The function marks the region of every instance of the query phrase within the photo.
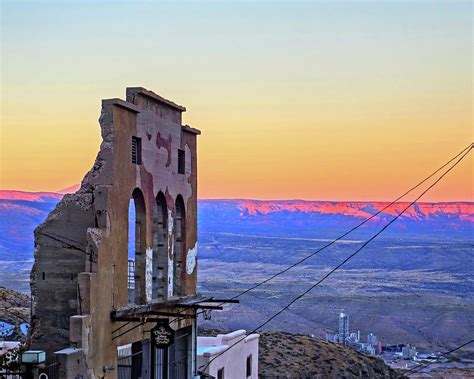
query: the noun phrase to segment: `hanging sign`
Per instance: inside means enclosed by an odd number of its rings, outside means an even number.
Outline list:
[[[155,327],[151,331],[151,339],[153,344],[159,349],[164,349],[168,347],[173,344],[175,331],[171,328],[166,320],[158,322]]]

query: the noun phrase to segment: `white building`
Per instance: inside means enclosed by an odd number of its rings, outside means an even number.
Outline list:
[[[329,342],[338,343],[339,341],[339,334],[332,334],[326,333],[326,341]]]
[[[370,333],[367,338],[367,342],[372,346],[376,346],[378,341],[377,337],[372,333]]]
[[[346,313],[341,312],[339,316],[339,342],[345,344],[347,339],[349,336],[349,317]]]
[[[246,336],[246,330],[240,330],[225,334],[220,334],[216,337],[197,337],[197,368],[206,367],[204,372],[218,379],[258,379],[258,352],[259,334],[253,334]],[[229,348],[232,344],[237,344],[230,349]]]
[[[411,360],[416,358],[417,355],[416,348],[408,344],[408,345],[402,348],[402,358],[405,359]]]

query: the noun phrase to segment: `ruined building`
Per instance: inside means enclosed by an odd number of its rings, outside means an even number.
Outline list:
[[[31,274],[32,309],[31,348],[45,350],[48,357],[57,351],[62,361],[60,377],[109,378],[130,377],[189,378],[196,372],[196,309],[207,307],[196,293],[197,267],[197,166],[196,141],[200,131],[181,123],[185,108],[142,88],[126,88],[126,101],[119,99],[103,100],[99,121],[103,140],[93,167],[85,176],[78,191],[65,197],[35,231],[35,261]],[[173,330],[173,338],[166,348],[155,349],[150,341],[151,331],[158,322]],[[135,236],[133,246],[129,248],[129,220],[135,220],[130,232]],[[131,356],[123,357],[122,351],[132,351]],[[134,211],[129,213],[130,201],[134,204]]]

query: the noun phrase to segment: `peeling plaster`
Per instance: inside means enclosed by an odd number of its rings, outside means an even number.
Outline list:
[[[167,156],[166,167],[169,167],[171,164],[171,160],[172,138],[170,134],[166,140],[165,138],[161,136],[160,132],[158,132],[156,138],[156,145],[158,149],[162,148],[166,149],[167,153]]]
[[[110,217],[107,211],[105,215],[106,220],[105,235],[107,237],[109,237],[111,232],[111,222]]]
[[[168,278],[167,293],[168,297],[172,297],[173,295],[174,268],[173,266],[174,248],[173,230],[174,226],[174,221],[172,211],[168,208],[168,250],[169,248],[168,255]]]
[[[192,171],[192,152],[187,143],[185,146],[185,172],[188,178]]]
[[[148,247],[146,250],[146,268],[145,277],[146,299],[149,303],[152,299],[152,285],[153,267],[152,260],[153,255],[153,251],[152,247]]]
[[[174,281],[173,272],[173,260],[168,257],[168,280],[167,293],[168,297],[172,297],[173,295],[173,279]],[[172,252],[173,251],[173,247],[171,247]]]
[[[142,187],[141,185],[142,183],[140,170],[138,168],[136,171],[136,185],[135,183],[136,188],[140,188]],[[137,167],[139,167],[138,165]]]
[[[173,162],[177,162],[177,151],[181,145],[181,134],[176,132],[170,125],[166,123],[160,124],[161,131],[153,130],[150,131],[146,129],[146,123],[154,120],[157,122],[156,116],[150,114],[146,115],[147,111],[140,114],[137,126],[138,135],[142,138],[143,148],[143,152],[149,152],[142,155],[142,161],[144,169],[153,174],[153,185],[154,197],[161,191],[166,192],[163,183],[167,183],[170,193],[174,198],[180,193],[186,205],[193,194],[192,186],[189,182],[192,175],[191,169],[193,153],[187,143],[184,147],[186,152],[185,173],[184,180],[173,180],[174,173],[173,169],[174,165]],[[152,133],[151,141],[148,140],[147,133]]]
[[[172,212],[169,208],[168,211],[168,234],[170,237],[173,233],[174,223],[173,214],[172,216]]]
[[[192,274],[196,266],[197,256],[197,241],[195,245],[193,248],[188,250],[186,258],[186,271],[188,275]]]

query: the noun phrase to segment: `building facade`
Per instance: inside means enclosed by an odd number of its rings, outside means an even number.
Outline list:
[[[350,334],[349,333],[349,317],[346,313],[341,312],[339,316],[339,330],[338,328],[339,333],[338,334],[339,338],[339,342],[345,345]]]
[[[196,310],[202,300],[196,293],[197,267],[197,158],[196,149],[198,130],[182,124],[182,114],[185,108],[143,88],[126,88],[126,101],[119,99],[103,100],[99,121],[102,137],[100,149],[92,169],[85,176],[78,191],[63,198],[44,223],[35,230],[35,262],[31,273],[32,321],[29,337],[31,348],[45,350],[48,357],[60,350],[65,363],[74,362],[62,375],[73,378],[80,374],[85,378],[147,377],[188,378],[196,372]],[[157,349],[151,342],[150,333],[157,322],[167,323],[173,331],[173,340],[169,347]],[[134,206],[134,214],[130,215],[130,201]],[[130,357],[122,355],[128,348],[131,352]]]
[[[258,361],[259,355],[258,345],[260,336],[257,334],[246,335],[246,330],[239,330],[226,334],[220,334],[215,337],[198,337],[197,344],[197,363],[198,367],[202,368],[206,374],[218,379],[258,379]]]
[[[402,347],[402,357],[403,359],[412,360],[416,358],[417,354],[416,348],[408,344],[407,346]]]

